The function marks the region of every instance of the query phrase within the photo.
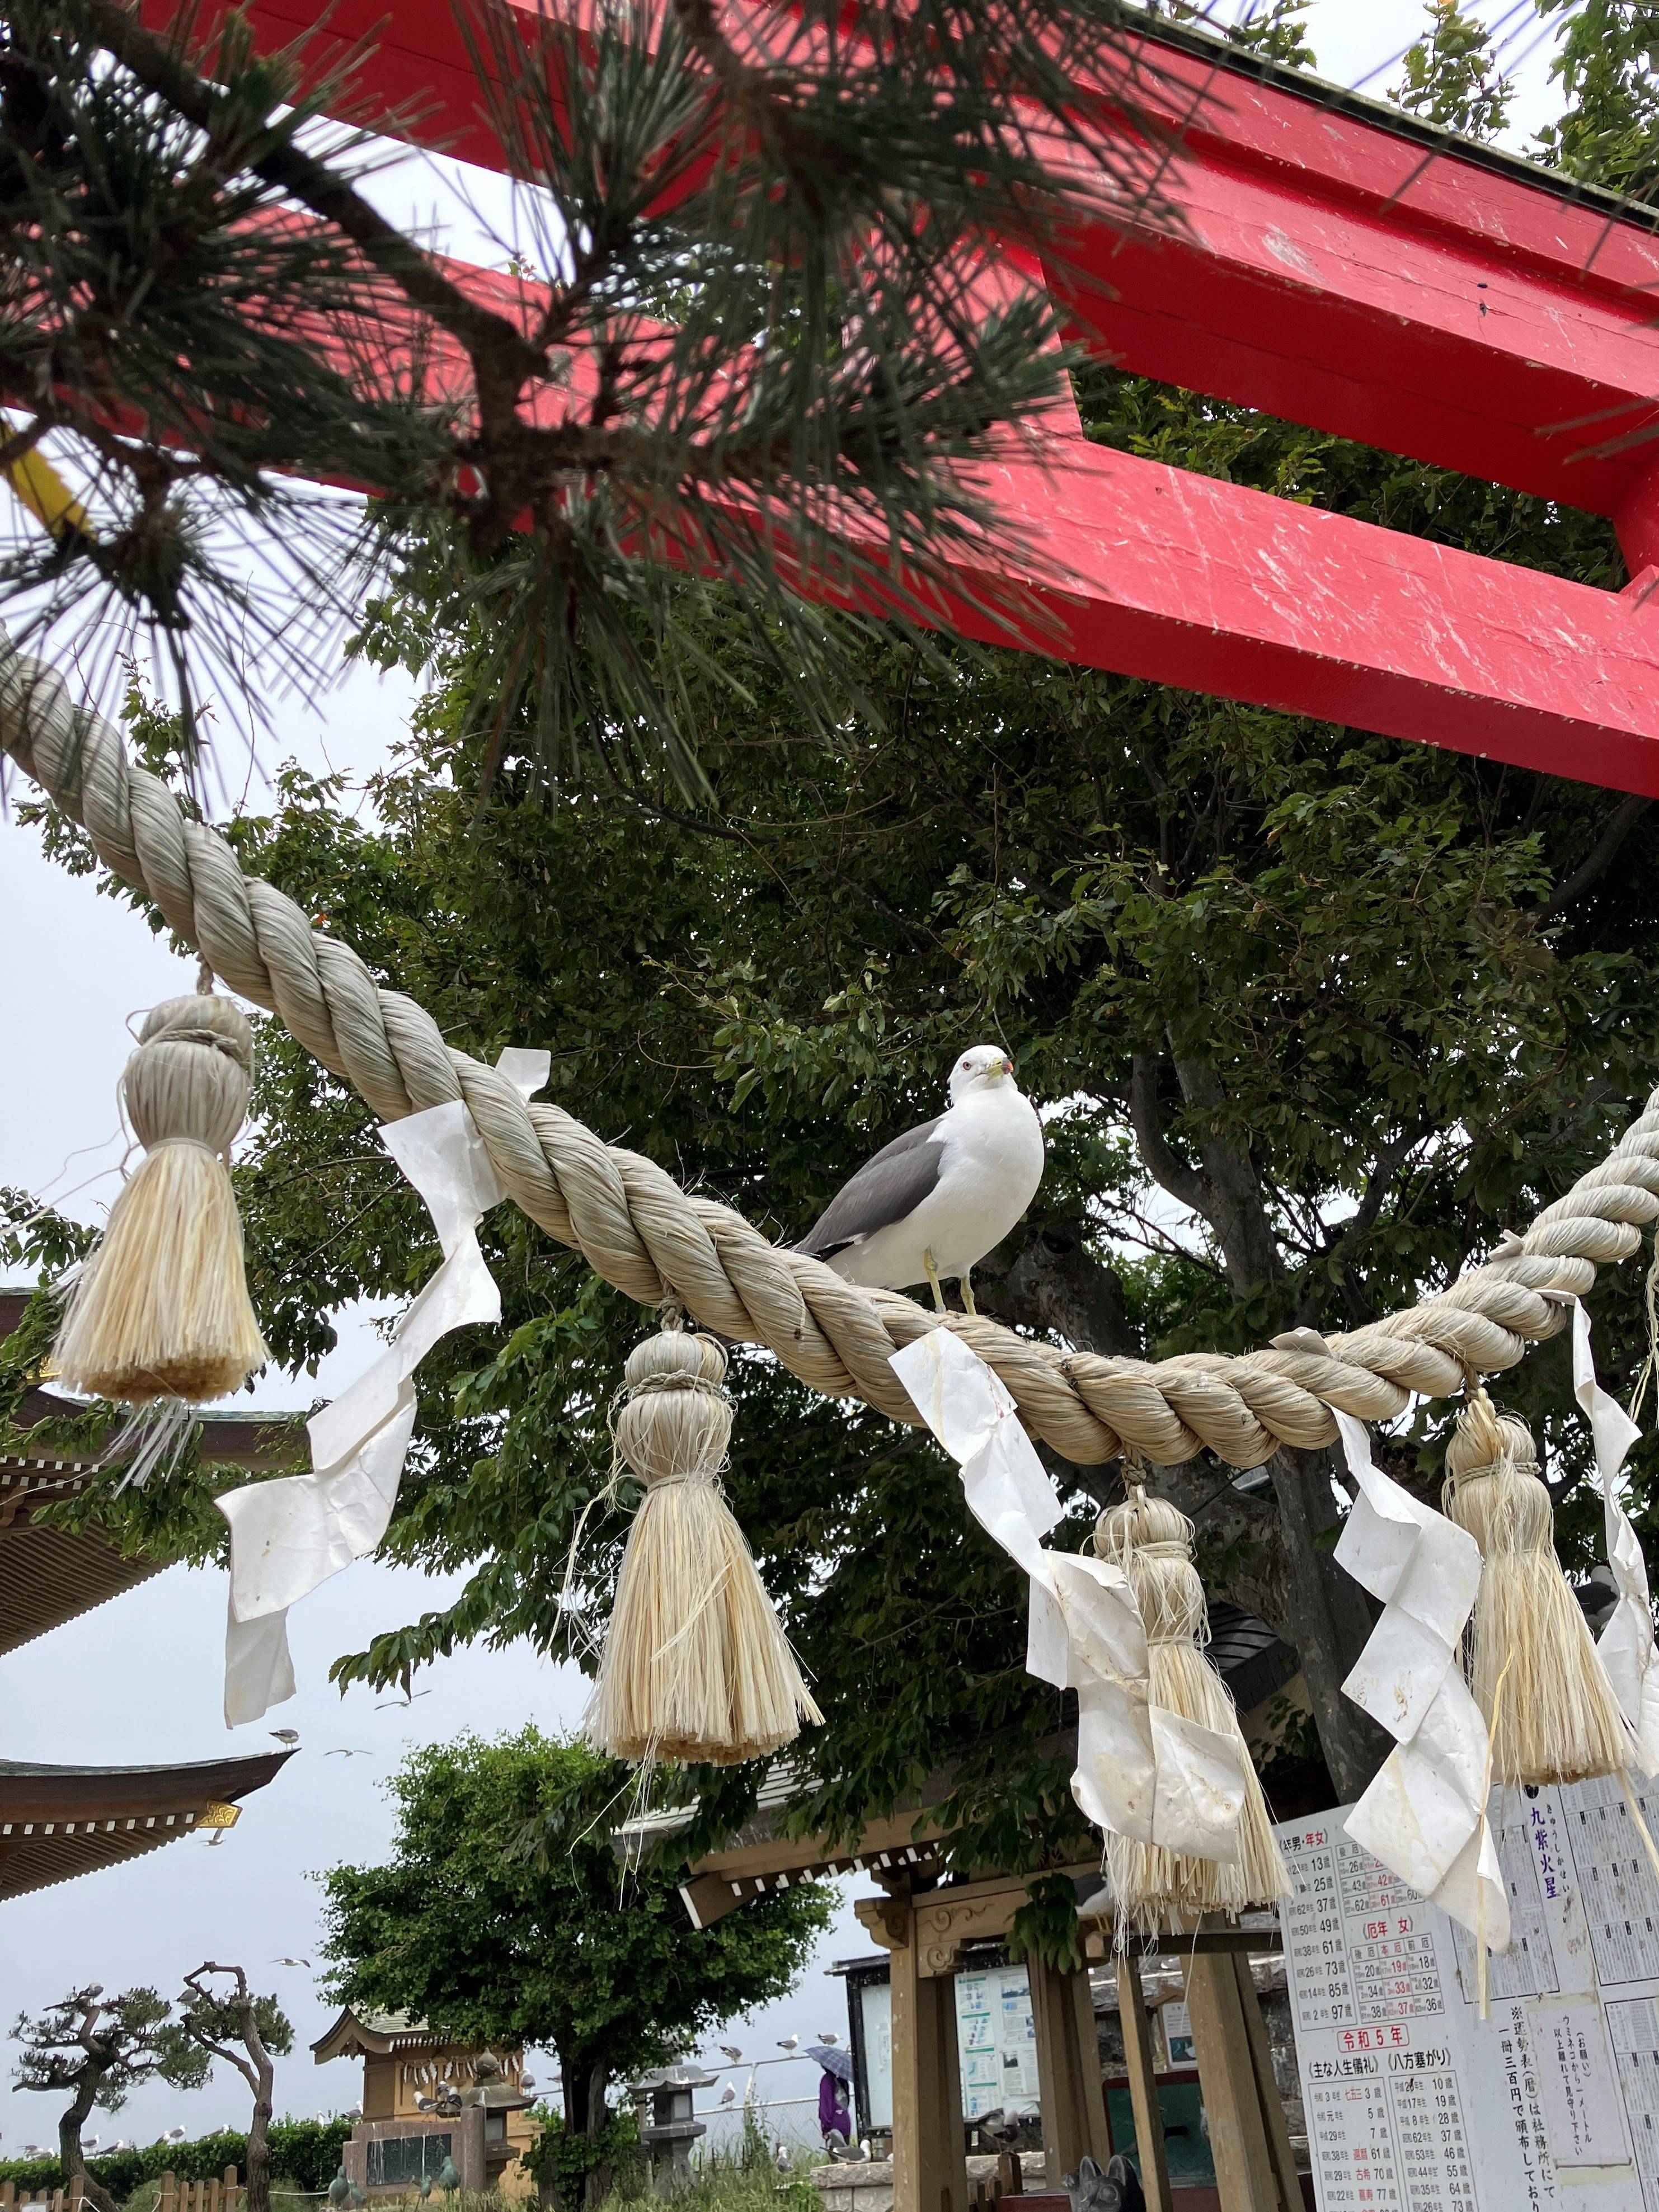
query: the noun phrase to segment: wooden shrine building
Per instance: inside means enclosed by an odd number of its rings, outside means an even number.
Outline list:
[[[890,1959],[893,2212],[969,2212],[969,2195],[957,2021],[955,1978],[974,1955],[1005,1941],[1032,1877],[991,1870],[967,1881],[946,1873],[940,1850],[945,1835],[927,1809],[948,1794],[944,1776],[920,1793],[921,1802],[865,1827],[854,1849],[831,1849],[822,1837],[783,1835],[781,1815],[799,1781],[781,1763],[766,1779],[752,1819],[722,1847],[690,1867],[681,1893],[694,1924],[701,1928],[768,1893],[807,1881],[864,1874],[881,1893],[855,1901],[855,1915]],[[1086,1962],[1114,1960],[1135,2135],[1148,2212],[1205,2212],[1194,2197],[1171,2191],[1139,1965],[1145,1956],[1180,1959],[1216,2173],[1215,2192],[1201,2192],[1210,2212],[1304,2212],[1305,2191],[1297,2172],[1248,1955],[1278,1950],[1279,1937],[1271,1912],[1241,1928],[1214,1926],[1113,1952],[1097,1861],[1042,1869],[1072,1878],[1079,1897],[1079,1943]],[[1062,1972],[1032,1954],[1027,1960],[1048,2193],[1058,2192],[1085,2154],[1103,2166],[1115,2149],[1103,2090],[1089,1966]],[[668,1841],[690,1814],[668,1810],[626,1823],[614,1839],[623,1856]]]
[[[356,2057],[363,2061],[362,2117],[343,2153],[347,2176],[368,2195],[407,2194],[441,2172],[445,2159],[453,2159],[463,2191],[494,2190],[513,2199],[533,2194],[533,2184],[520,2161],[539,2136],[539,2124],[531,2117],[522,2051],[507,2047],[498,2054],[465,2043],[404,2014],[348,2008],[312,2047],[316,2064]]]

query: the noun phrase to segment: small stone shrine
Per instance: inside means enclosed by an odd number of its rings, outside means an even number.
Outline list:
[[[415,2194],[429,2177],[435,2184],[447,2160],[453,2160],[465,2192],[495,2190],[511,2198],[532,2197],[536,2188],[521,2160],[540,2132],[530,2112],[521,2051],[495,2052],[456,2042],[428,2024],[399,2014],[356,2013],[349,2008],[313,2048],[316,2063],[358,2056],[364,2061],[362,2116],[343,2152],[346,2176],[370,2197]]]

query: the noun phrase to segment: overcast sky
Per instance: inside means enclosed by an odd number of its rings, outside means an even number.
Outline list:
[[[79,1983],[154,1984],[169,1993],[203,1958],[235,1959],[283,1996],[302,2045],[278,2075],[277,2110],[302,2115],[349,2106],[359,2095],[360,2069],[341,2062],[318,2071],[303,2047],[328,2024],[308,1972],[267,1963],[284,1956],[315,1958],[317,1868],[384,1851],[391,1824],[380,1785],[405,1745],[519,1726],[574,1727],[585,1686],[525,1648],[460,1654],[421,1679],[413,1706],[387,1708],[363,1692],[341,1701],[325,1685],[331,1658],[447,1600],[454,1584],[362,1562],[296,1608],[290,1626],[301,1693],[269,1721],[301,1729],[304,1748],[218,1846],[194,1838],[120,1869],[6,1905],[0,1938],[0,2016],[40,2006]],[[46,865],[33,832],[0,819],[0,1024],[10,1073],[0,1091],[0,1182],[25,1186],[87,1222],[102,1218],[121,1155],[114,1088],[128,1050],[126,1021],[160,998],[193,987],[194,966],[174,959],[125,908]],[[226,1594],[222,1573],[175,1569],[3,1662],[4,1756],[69,1763],[173,1761],[212,1757],[228,1746],[218,1704]],[[382,762],[404,727],[412,692],[407,680],[356,671],[330,692],[319,712],[279,700],[259,763],[267,773],[285,757],[358,778]],[[394,216],[435,218],[447,248],[468,258],[500,258],[487,229],[511,231],[501,180],[412,158],[374,180],[373,193]],[[1398,76],[1398,57],[1422,21],[1415,0],[1318,0],[1309,18],[1322,75],[1381,94]],[[845,2027],[841,1984],[820,1978],[827,1962],[870,1949],[846,1903],[798,1994],[724,2037],[754,2054],[784,2035]],[[94,2130],[148,2141],[176,2123],[193,2132],[245,2122],[246,2096],[234,2079],[185,2097],[153,2087]],[[1509,139],[1517,146],[1559,107],[1528,1],[1487,0],[1479,13],[1505,27],[1522,87]],[[302,1407],[350,1382],[374,1348],[371,1335],[348,1319],[340,1347],[318,1378],[264,1377],[258,1403]],[[54,2135],[56,2100],[6,2098],[0,2106],[0,2156]],[[804,2065],[764,2077],[795,2096],[810,2091],[814,2069]],[[229,1739],[237,1752],[265,1747],[263,1723]]]

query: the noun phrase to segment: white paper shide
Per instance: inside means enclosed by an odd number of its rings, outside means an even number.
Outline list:
[[[1063,1518],[1060,1500],[1019,1420],[1012,1400],[992,1370],[951,1332],[939,1328],[904,1348],[890,1363],[928,1427],[961,1468],[964,1494],[975,1517],[1030,1577],[1027,1671],[1057,1687],[1075,1690],[1079,1703],[1079,1760],[1071,1787],[1080,1808],[1095,1825],[1133,1842],[1224,1862],[1235,1859],[1246,1786],[1232,1741],[1150,1703],[1146,1635],[1133,1591],[1121,1569],[1093,1556],[1047,1551],[1041,1540]]]
[[[403,1316],[387,1351],[349,1389],[308,1424],[312,1462],[310,1474],[246,1486],[216,1499],[231,1530],[231,1576],[226,1660],[225,1714],[228,1726],[253,1721],[295,1690],[285,1626],[287,1609],[332,1576],[375,1549],[390,1524],[417,1409],[414,1377],[422,1358],[444,1335],[462,1326],[500,1321],[501,1297],[477,1242],[477,1227],[484,1212],[507,1195],[465,1104],[455,1100],[380,1127],[381,1140],[428,1207],[444,1256],[441,1263]],[[546,1081],[551,1058],[547,1052],[509,1050],[501,1054],[497,1067],[526,1098]]]

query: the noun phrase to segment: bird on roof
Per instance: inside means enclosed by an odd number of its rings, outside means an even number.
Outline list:
[[[1042,1176],[1044,1150],[1040,1117],[1015,1081],[1013,1062],[1000,1046],[978,1045],[962,1054],[951,1072],[949,1109],[896,1139],[867,1161],[841,1189],[811,1232],[793,1248],[822,1260],[845,1279],[866,1287],[901,1290],[927,1281],[938,1311],[945,1310],[941,1280],[957,1279],[967,1312],[975,1313],[970,1271],[1013,1229],[1032,1201]]]

